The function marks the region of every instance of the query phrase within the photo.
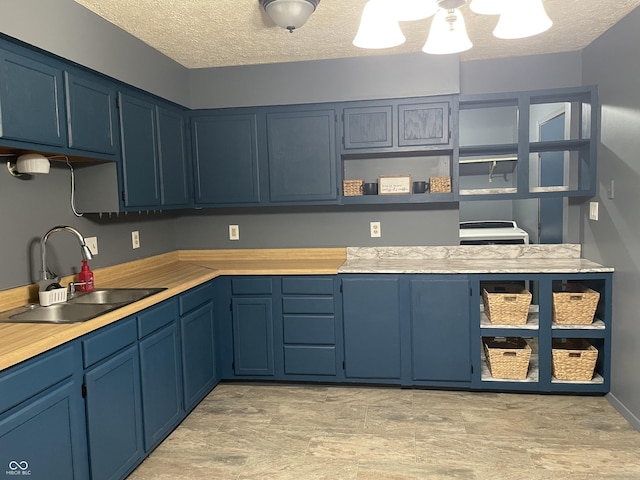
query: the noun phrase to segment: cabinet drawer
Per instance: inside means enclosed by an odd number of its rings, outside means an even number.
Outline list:
[[[334,314],[334,301],[333,297],[299,296],[301,297],[283,297],[282,301],[283,313],[286,314],[294,314],[298,313],[309,314]]]
[[[133,343],[137,340],[137,327],[135,317],[131,317],[110,326],[104,328],[103,330],[87,339],[82,341],[83,347],[83,359],[85,368],[89,367],[127,346]]]
[[[174,300],[170,300],[157,306],[151,308],[138,315],[138,338],[142,338],[177,319],[177,302]]]
[[[285,374],[316,375],[336,375],[335,346],[295,346],[289,345],[284,347]]]
[[[183,294],[179,298],[179,314],[182,315],[207,302],[213,299],[213,283],[207,283],[207,284],[196,287]]]
[[[0,413],[5,411],[52,386],[73,374],[74,370],[74,346],[68,346],[56,351],[46,353],[24,363],[9,369],[0,376]]]
[[[232,294],[272,294],[273,291],[272,278],[233,278],[231,284]]]
[[[282,279],[282,294],[293,294],[332,295],[333,293],[333,278],[321,277],[286,277]]]
[[[283,316],[284,343],[293,344],[335,344],[335,320],[333,316],[315,316],[293,315],[287,315]]]

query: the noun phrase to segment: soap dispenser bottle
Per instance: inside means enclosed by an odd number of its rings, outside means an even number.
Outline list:
[[[79,279],[78,290],[82,292],[88,292],[94,290],[94,275],[88,264],[87,260],[82,260],[82,265],[81,270],[78,277]]]

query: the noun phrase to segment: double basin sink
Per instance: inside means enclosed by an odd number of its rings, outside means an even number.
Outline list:
[[[85,293],[80,293],[62,303],[57,303],[49,306],[29,305],[0,314],[0,322],[8,323],[57,323],[62,324],[83,322],[127,305],[165,290],[165,288],[112,288],[110,289],[98,289]]]

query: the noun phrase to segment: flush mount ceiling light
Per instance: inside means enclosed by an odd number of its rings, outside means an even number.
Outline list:
[[[435,13],[423,52],[433,54],[443,54],[458,53],[470,49],[473,45],[468,36],[463,15],[459,9],[467,4],[467,0],[369,0],[365,6],[358,31],[353,43],[357,47],[374,49],[394,47],[403,43],[405,38],[401,31],[399,22],[418,20],[427,18]],[[544,32],[553,25],[546,13],[541,0],[470,0],[470,9],[476,13],[488,15],[501,15],[493,33],[497,38],[506,39],[526,38]]]
[[[320,0],[259,0],[260,4],[273,21],[279,26],[288,30],[292,33],[294,29],[302,27],[315,10]]]

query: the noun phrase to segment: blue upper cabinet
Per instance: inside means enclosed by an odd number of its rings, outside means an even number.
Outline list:
[[[403,147],[426,146],[440,146],[438,147],[450,146],[450,102],[431,102],[427,103],[420,103],[400,104],[398,107],[398,119],[399,123],[398,136],[398,146]]]
[[[65,72],[67,119],[69,148],[110,155],[117,155],[119,146],[117,132],[116,91],[114,84],[105,83],[78,73]]]
[[[160,204],[157,140],[157,131],[155,109],[155,105],[148,101],[120,92],[119,97],[121,132],[123,174],[124,188],[124,203],[126,207],[154,207]]]
[[[351,102],[343,104],[341,119],[342,123],[342,155],[356,155],[367,160],[367,154],[392,158],[395,152],[418,152],[451,149],[453,144],[452,140],[453,96],[438,96],[398,100],[394,99]]]
[[[9,51],[0,49],[0,134],[3,139],[30,142],[59,147],[67,147],[67,142],[65,126],[64,105],[63,74],[61,69],[25,56],[15,54]]]
[[[157,106],[158,143],[159,158],[161,205],[166,207],[175,206],[184,206],[190,202],[190,175],[184,115],[181,110]]]
[[[334,203],[337,199],[336,168],[336,143],[335,138],[336,114],[334,109],[299,108],[283,111],[267,113],[267,129],[270,195],[270,201],[276,203],[303,203],[307,202]]]
[[[192,127],[195,179],[195,203],[199,205],[219,206],[224,205],[257,204],[260,199],[258,156],[258,121],[256,113],[246,114],[209,114],[192,118]]]
[[[122,176],[124,187],[124,205],[126,209],[146,209],[183,206],[189,203],[190,191],[188,161],[183,112],[181,110],[158,105],[151,97],[146,97],[120,92],[119,101],[122,159]]]
[[[343,111],[343,146],[345,150],[376,148],[389,148],[393,146],[393,111],[394,107],[390,103],[380,105],[346,108]]]

